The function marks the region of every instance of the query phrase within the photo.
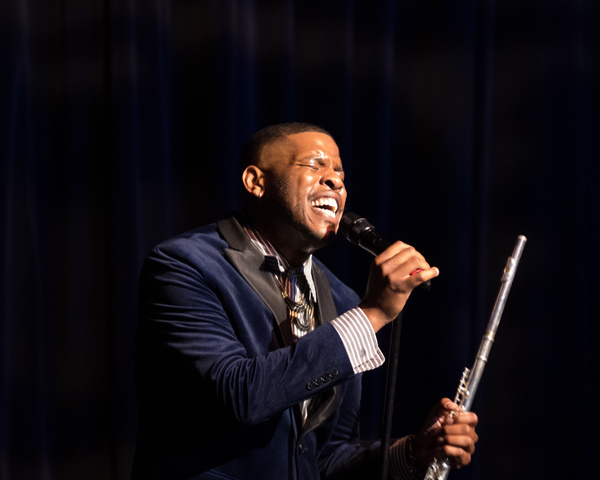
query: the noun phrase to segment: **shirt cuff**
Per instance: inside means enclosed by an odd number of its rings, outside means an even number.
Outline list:
[[[349,358],[355,374],[375,369],[383,364],[385,359],[377,344],[377,339],[374,331],[368,319],[364,313],[359,307],[355,307],[336,318],[331,322],[341,338]]]
[[[416,468],[413,464],[415,459],[412,456],[412,443],[414,440],[414,436],[408,436],[398,440],[390,446],[389,463],[389,469],[390,477],[394,480],[418,480],[423,478],[424,474],[423,472],[418,472]]]

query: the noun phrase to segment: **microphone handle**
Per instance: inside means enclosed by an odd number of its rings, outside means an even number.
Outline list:
[[[361,234],[357,241],[359,246],[370,253],[374,256],[376,256],[380,254],[390,246],[391,246],[391,242],[383,238],[373,229],[370,228]]]
[[[374,256],[377,256],[390,246],[393,244],[382,237],[373,229],[368,229],[367,231],[363,232],[357,241],[359,246],[370,253]],[[427,280],[418,286],[427,291],[431,290],[431,280]],[[410,274],[413,275],[421,271],[419,268]]]
[[[340,226],[340,230],[347,240],[375,256],[377,256],[393,244],[381,236],[367,219],[351,212],[346,212],[343,217]],[[431,287],[431,281],[427,280],[419,285],[423,289],[428,291]],[[420,270],[415,270],[411,275],[417,274]]]

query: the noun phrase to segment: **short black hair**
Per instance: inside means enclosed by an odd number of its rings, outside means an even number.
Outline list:
[[[240,172],[250,165],[256,165],[260,158],[261,151],[264,146],[279,140],[284,140],[287,136],[300,133],[311,132],[321,133],[329,136],[333,138],[329,132],[322,128],[312,124],[300,122],[291,122],[289,123],[282,123],[264,127],[251,136],[243,148],[239,164],[239,168]]]

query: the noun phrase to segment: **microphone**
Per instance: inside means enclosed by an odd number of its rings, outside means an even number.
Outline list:
[[[339,230],[349,242],[359,247],[376,256],[381,253],[392,244],[384,238],[377,232],[375,228],[366,218],[362,217],[355,213],[349,212],[345,212],[342,217],[339,226]]]
[[[375,256],[381,253],[392,244],[379,234],[375,228],[366,218],[362,217],[355,213],[349,212],[345,212],[340,220],[339,231],[349,242],[365,250]],[[429,280],[419,285],[428,291],[431,286],[431,281]],[[419,269],[411,274],[418,273]]]

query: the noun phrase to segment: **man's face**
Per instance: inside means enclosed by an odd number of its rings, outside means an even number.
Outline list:
[[[283,233],[289,235],[288,239],[292,243],[299,243],[298,247],[310,252],[323,246],[335,235],[344,208],[347,194],[344,184],[344,174],[337,144],[329,135],[313,132],[306,132],[287,136],[287,141],[280,141],[264,146],[259,166],[265,173],[264,207],[269,209],[273,216],[272,220]]]

